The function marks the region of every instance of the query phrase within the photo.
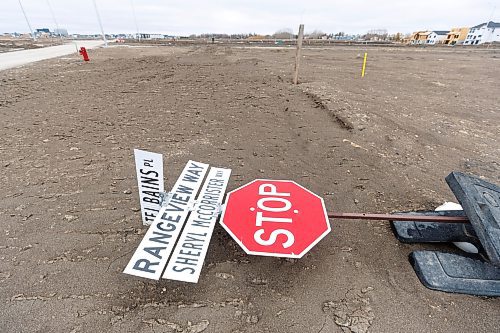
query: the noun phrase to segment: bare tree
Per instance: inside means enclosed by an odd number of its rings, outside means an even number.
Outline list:
[[[293,30],[289,28],[283,28],[285,29],[281,29],[274,33],[272,37],[276,39],[292,39],[296,36],[293,34]]]
[[[388,33],[386,29],[372,29],[367,32],[367,34],[363,35],[363,39],[365,40],[382,41],[387,40],[388,36]]]
[[[306,35],[307,38],[313,39],[317,39],[321,38],[326,34],[320,30],[314,30],[313,32]]]
[[[394,36],[393,34],[393,40],[397,42],[398,42],[402,41],[403,37],[403,35],[402,34],[398,32],[398,34],[397,32]]]

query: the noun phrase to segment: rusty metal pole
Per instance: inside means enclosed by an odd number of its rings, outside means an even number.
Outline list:
[[[462,216],[433,216],[417,214],[407,214],[403,215],[395,214],[380,214],[358,213],[328,213],[328,218],[347,219],[370,220],[380,220],[401,221],[405,221],[409,222],[413,221],[418,222],[425,222],[448,223],[469,223],[468,217]]]

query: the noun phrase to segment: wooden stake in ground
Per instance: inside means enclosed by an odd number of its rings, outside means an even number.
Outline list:
[[[299,32],[297,41],[297,45],[295,63],[294,75],[293,82],[294,84],[298,84],[299,66],[300,60],[300,56],[302,45],[304,30],[304,25],[300,23],[299,28]]]

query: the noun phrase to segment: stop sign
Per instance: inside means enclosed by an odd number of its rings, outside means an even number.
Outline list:
[[[295,182],[283,180],[267,180],[257,179],[229,193],[226,202],[226,206],[221,218],[221,223],[226,230],[248,254],[282,257],[300,258],[325,236],[329,233],[331,229],[324,204],[323,199]]]

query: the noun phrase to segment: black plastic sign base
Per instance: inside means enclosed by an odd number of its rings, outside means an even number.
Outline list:
[[[459,202],[471,223],[491,263],[500,267],[500,187],[479,178],[468,175],[458,172],[453,172],[446,177],[446,181]]]
[[[483,296],[500,296],[500,268],[478,259],[450,253],[446,253],[434,251],[415,251],[410,255],[410,259],[417,275],[422,283],[428,288],[441,291]]]
[[[415,271],[421,282],[428,288],[442,291],[485,296],[500,296],[500,187],[476,177],[457,172],[453,172],[445,178],[447,182],[463,209],[463,211],[420,212],[418,214],[441,216],[461,216],[466,215],[470,222],[469,224],[451,223],[413,222],[391,221],[393,230],[398,240],[405,243],[436,242],[470,242],[479,249],[479,254],[474,256],[433,251],[415,251],[409,256]],[[417,214],[413,212],[400,214],[408,215]]]
[[[470,224],[462,223],[443,223],[421,222],[393,221],[392,220],[391,225],[395,234],[397,239],[401,242],[408,243],[433,242],[469,242],[480,248],[480,243],[475,233],[473,228]],[[425,211],[401,213],[405,215],[414,215],[414,214],[430,216],[465,216],[464,211]]]

